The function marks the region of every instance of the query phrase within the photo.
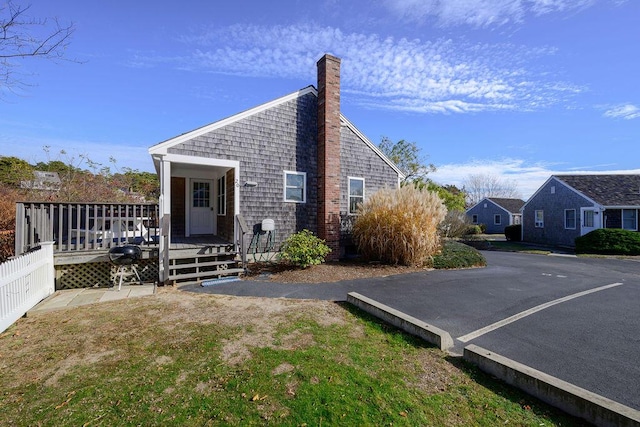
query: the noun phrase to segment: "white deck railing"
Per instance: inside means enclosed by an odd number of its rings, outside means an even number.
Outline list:
[[[53,248],[53,242],[44,242],[39,249],[0,264],[0,334],[39,302],[55,292],[55,278]]]

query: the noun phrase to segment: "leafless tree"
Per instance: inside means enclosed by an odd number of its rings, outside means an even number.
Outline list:
[[[14,91],[18,88],[26,86],[23,75],[18,72],[20,61],[30,58],[43,58],[53,60],[64,59],[64,53],[75,30],[73,23],[62,25],[56,18],[46,19],[39,19],[28,16],[30,5],[22,6],[10,0],[0,3],[0,98],[5,91]]]
[[[517,188],[517,183],[512,180],[505,180],[496,175],[488,173],[470,174],[463,182],[463,190],[466,194],[468,206],[473,206],[484,198],[487,197],[510,198],[520,198],[521,195]]]

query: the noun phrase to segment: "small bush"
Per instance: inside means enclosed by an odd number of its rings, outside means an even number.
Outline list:
[[[431,265],[433,268],[440,269],[468,268],[473,267],[486,266],[486,261],[484,257],[479,251],[472,247],[456,241],[451,240],[445,242],[440,253],[432,257]]]
[[[589,254],[624,255],[640,255],[640,233],[632,231],[619,229],[598,229],[575,239],[576,253]]]
[[[359,208],[358,215],[353,226],[353,236],[360,252],[366,259],[379,261],[390,264],[411,266],[424,264],[428,258],[436,253],[440,248],[440,239],[438,231],[438,227],[445,217],[446,213],[446,208],[437,194],[425,190],[421,190],[409,185],[394,190],[388,189],[379,190],[366,200]]]
[[[288,237],[283,244],[280,251],[280,258],[289,263],[302,268],[306,268],[312,265],[317,265],[322,263],[331,250],[325,243],[325,241],[314,235],[311,231],[305,229]]]
[[[480,226],[478,225],[469,225],[464,235],[477,235],[482,234],[482,231]]]
[[[505,229],[504,233],[507,241],[521,241],[522,232],[522,228],[521,224],[516,224],[514,225],[510,225],[505,227]]]
[[[486,232],[486,228],[487,228],[486,224],[482,223],[478,225],[481,231],[481,234],[485,234]]]

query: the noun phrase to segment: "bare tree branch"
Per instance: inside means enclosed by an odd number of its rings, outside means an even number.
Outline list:
[[[0,6],[0,98],[3,90],[13,91],[17,87],[22,87],[26,85],[21,75],[17,71],[20,60],[30,58],[42,58],[52,60],[69,60],[64,57],[64,53],[70,42],[71,37],[75,31],[74,24],[61,25],[58,19],[36,19],[28,16],[29,6],[17,5],[10,0]]]
[[[479,202],[486,197],[509,198],[521,198],[520,194],[517,188],[517,184],[515,181],[505,180],[493,174],[481,174],[469,175],[463,182],[463,190],[467,197],[467,202],[468,206],[472,206]]]

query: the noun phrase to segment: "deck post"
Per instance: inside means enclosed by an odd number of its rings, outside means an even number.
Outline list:
[[[170,264],[169,257],[170,239],[171,217],[171,162],[167,160],[163,157],[160,162],[160,186],[159,209],[160,220],[159,265],[159,275],[160,283],[165,284],[169,284]]]

